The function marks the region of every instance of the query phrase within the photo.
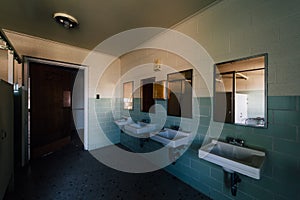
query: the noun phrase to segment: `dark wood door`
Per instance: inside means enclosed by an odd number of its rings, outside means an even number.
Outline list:
[[[153,98],[153,83],[155,82],[155,78],[153,77],[151,78],[149,78],[141,80],[141,100],[141,111],[144,112],[154,112],[156,111],[152,108],[153,109],[149,109],[155,104],[155,100]]]
[[[30,63],[29,67],[30,79],[30,140],[31,158],[35,158],[58,149],[69,142],[72,131],[75,131],[75,127],[72,114],[72,94],[73,86],[77,73],[78,69],[66,68],[38,63]]]
[[[231,92],[216,92],[215,94],[214,113],[214,120],[218,122],[233,123],[234,123],[234,114],[233,97],[233,93]]]

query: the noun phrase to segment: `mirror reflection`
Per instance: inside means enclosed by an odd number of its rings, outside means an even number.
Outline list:
[[[141,81],[140,94],[141,105],[140,106],[141,112],[147,112],[154,113],[155,111],[155,107],[152,107],[155,105],[155,101],[153,97],[153,85],[155,81],[155,77],[151,77],[151,78],[142,79]]]
[[[267,112],[266,111],[266,66],[267,54],[258,56],[237,60],[216,64],[215,73],[215,84],[214,107],[214,120],[220,122],[230,123],[249,126],[262,127],[266,127]]]
[[[123,109],[126,110],[132,110],[133,108],[133,81],[131,81],[129,82],[123,83]]]
[[[168,84],[169,93],[168,96],[168,105],[167,114],[171,116],[175,116],[188,118],[192,118],[192,89],[193,69],[188,69],[190,70],[186,70],[174,73],[168,74],[167,78]]]

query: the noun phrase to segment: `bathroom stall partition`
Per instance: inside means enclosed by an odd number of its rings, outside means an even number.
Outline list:
[[[13,96],[13,86],[5,81],[1,80],[0,81],[0,137],[0,199],[4,199],[3,198],[10,182],[12,184],[13,176],[13,142],[14,126],[13,121],[14,123],[14,117],[13,113],[14,109],[13,104],[14,101]]]
[[[10,63],[9,65],[10,57],[10,52],[8,51],[6,42],[0,38],[0,198],[1,200],[4,196],[9,184],[12,180],[13,174],[13,86],[7,81],[11,81],[11,77],[12,71]]]
[[[23,80],[20,75],[22,71],[20,67],[22,65],[14,66],[17,62],[21,64],[21,59],[15,50],[2,30],[0,28],[0,199],[3,199],[5,192],[9,189],[13,189],[15,176],[15,162],[20,166],[24,164],[21,159],[23,150],[21,146],[18,146],[18,149],[14,149],[17,143],[18,137],[21,133],[18,135],[19,132],[15,132],[15,127],[22,123],[26,119],[22,117],[16,119],[14,118],[15,114],[14,111],[18,111],[22,113],[21,107],[15,108],[14,105],[19,88],[17,82]],[[21,131],[23,129],[20,127],[16,127]],[[16,154],[20,155],[18,158]]]

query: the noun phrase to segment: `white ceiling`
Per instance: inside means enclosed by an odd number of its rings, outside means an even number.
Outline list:
[[[195,13],[207,7],[218,0],[25,0],[1,0],[0,15],[0,28],[38,37],[79,47],[88,49],[92,49],[100,43],[111,36],[126,30],[142,27],[158,27],[169,28]],[[78,19],[79,25],[77,28],[68,30],[56,23],[52,16],[54,12],[65,12],[73,16]]]

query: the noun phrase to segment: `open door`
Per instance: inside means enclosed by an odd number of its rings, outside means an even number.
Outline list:
[[[76,133],[72,112],[72,96],[74,81],[75,81],[78,69],[58,66],[35,62],[30,62],[29,66],[30,88],[30,110],[29,108],[30,116],[30,158],[36,158],[57,150],[70,142],[72,133]]]

